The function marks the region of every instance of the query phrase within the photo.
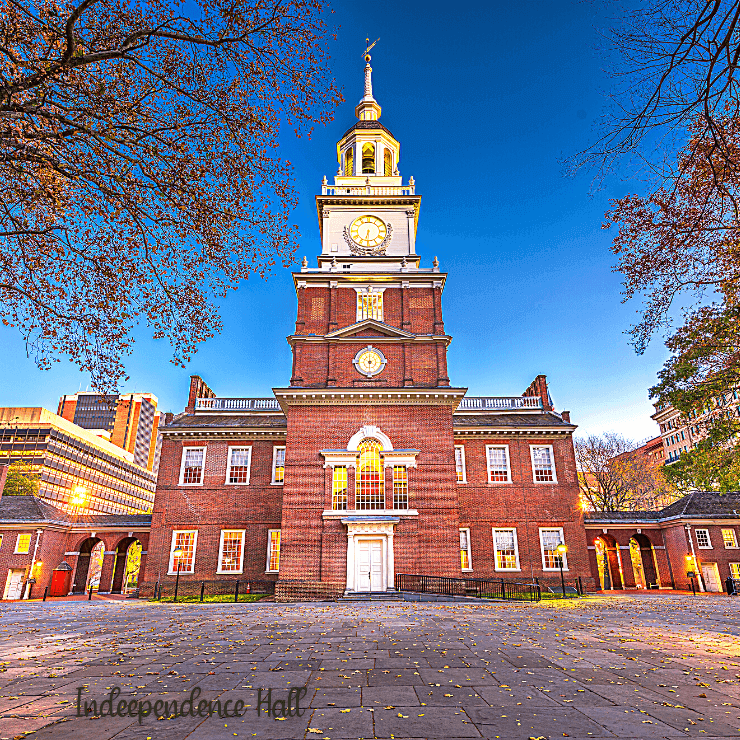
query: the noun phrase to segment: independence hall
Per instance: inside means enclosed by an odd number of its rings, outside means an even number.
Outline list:
[[[150,595],[156,583],[176,578],[197,581],[220,578],[275,580],[278,600],[392,590],[396,573],[481,577],[559,583],[561,562],[555,548],[563,542],[568,548],[562,563],[566,580],[593,588],[578,487],[569,412],[555,410],[543,374],[515,396],[468,397],[446,361],[451,338],[444,324],[442,297],[448,279],[436,259],[416,249],[421,197],[412,178],[404,182],[399,170],[400,144],[380,120],[382,110],[373,96],[368,55],[363,96],[355,110],[357,121],[337,142],[338,170],[332,185],[325,178],[316,201],[320,248],[316,261],[293,274],[297,305],[295,332],[287,338],[294,355],[290,377],[277,382],[270,398],[220,398],[198,377],[192,377],[187,408],[164,428],[143,595]]]

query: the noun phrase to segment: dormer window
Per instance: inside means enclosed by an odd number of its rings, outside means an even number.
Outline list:
[[[344,162],[344,176],[353,176],[353,148],[349,147],[345,153]]]
[[[393,172],[392,160],[392,156],[390,150],[386,148],[384,155],[384,176],[392,176]]]
[[[362,148],[362,174],[375,174],[375,146],[371,143],[365,143]]]

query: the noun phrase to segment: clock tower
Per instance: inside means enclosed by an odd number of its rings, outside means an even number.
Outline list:
[[[444,330],[441,299],[446,279],[435,258],[431,266],[422,268],[416,240],[421,198],[411,177],[405,184],[400,173],[400,143],[380,120],[381,108],[373,95],[370,56],[366,54],[364,94],[355,109],[356,121],[337,142],[337,172],[331,185],[325,176],[316,202],[321,249],[314,267],[304,258],[300,272],[292,274],[298,302],[295,332],[287,338],[294,354],[290,387],[273,389],[287,419],[280,576],[278,588],[294,593],[299,583],[342,585],[352,592],[393,588],[393,572],[432,572],[450,576],[460,572],[457,498],[452,416],[466,389],[451,387],[447,369],[447,348],[452,339]],[[372,576],[373,558],[379,571]]]

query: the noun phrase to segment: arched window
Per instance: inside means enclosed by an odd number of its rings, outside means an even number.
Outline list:
[[[344,163],[344,176],[353,176],[353,148],[351,147],[345,152]]]
[[[386,149],[384,155],[384,176],[392,176],[393,172],[392,159],[391,151],[388,149]]]
[[[355,509],[385,509],[384,484],[384,469],[380,454],[382,446],[378,440],[371,438],[367,438],[360,443],[358,449],[360,454],[356,477],[356,494]]]
[[[375,174],[375,146],[371,143],[365,143],[362,148],[362,174]]]

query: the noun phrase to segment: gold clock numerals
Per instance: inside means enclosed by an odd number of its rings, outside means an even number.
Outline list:
[[[371,377],[383,371],[386,364],[386,360],[380,351],[372,347],[368,347],[357,354],[353,362],[357,370],[365,376]]]
[[[388,230],[386,225],[380,218],[370,215],[364,215],[354,220],[351,225],[350,230],[350,235],[353,241],[358,245],[365,248],[374,248],[381,244],[386,237]]]

